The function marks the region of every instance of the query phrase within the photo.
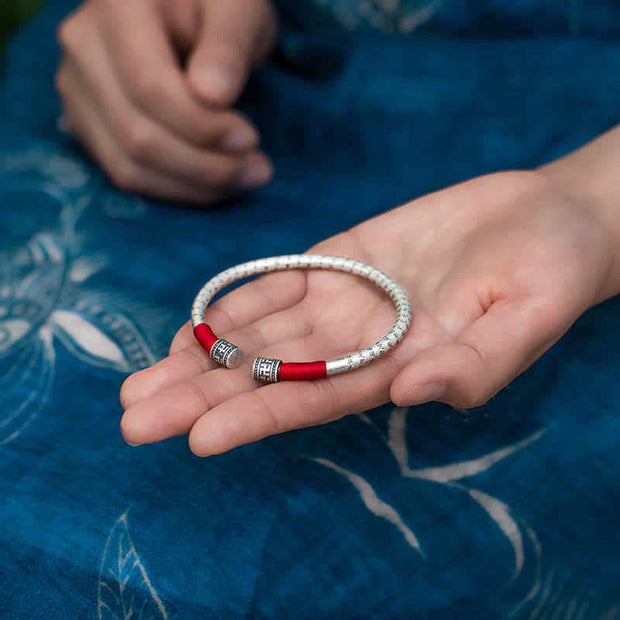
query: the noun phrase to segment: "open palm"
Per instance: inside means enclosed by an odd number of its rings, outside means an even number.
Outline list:
[[[126,379],[120,398],[126,410],[121,423],[123,435],[132,444],[151,442],[189,432],[190,448],[198,455],[216,454],[272,434],[323,423],[392,401],[405,406],[438,399],[461,408],[482,404],[531,364],[563,334],[583,311],[603,298],[612,255],[607,232],[587,208],[568,199],[536,172],[509,172],[482,177],[430,195],[383,214],[312,248],[309,252],[350,257],[370,263],[390,275],[408,291],[413,309],[413,325],[404,340],[391,352],[366,368],[320,380],[259,385],[252,379],[249,365],[256,354],[294,362],[335,358],[373,343],[387,332],[396,313],[390,299],[363,279],[337,272],[299,271],[269,274],[231,292],[206,311],[205,319],[217,333],[243,348],[247,362],[233,371],[216,365],[195,340],[189,322],[178,331],[167,359]]]

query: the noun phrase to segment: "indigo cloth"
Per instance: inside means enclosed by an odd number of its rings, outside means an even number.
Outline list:
[[[565,154],[619,121],[620,17],[616,2],[525,2],[359,2],[382,8],[383,19],[371,23],[367,8],[342,18],[354,2],[281,2],[282,40],[276,58],[253,77],[242,106],[257,122],[278,174],[270,186],[204,212],[119,193],[56,125],[61,111],[52,84],[58,53],[53,31],[72,4],[55,0],[12,42],[0,103],[0,618],[136,618],[481,619],[512,618],[609,619],[618,617],[620,601],[620,298],[591,309],[549,353],[485,407],[464,413],[436,403],[404,410],[389,406],[324,426],[281,435],[208,459],[193,457],[184,437],[131,449],[120,437],[118,391],[124,376],[163,357],[175,330],[187,319],[194,293],[213,273],[240,261],[282,253],[294,253],[371,216],[430,191],[493,170],[533,166]]]

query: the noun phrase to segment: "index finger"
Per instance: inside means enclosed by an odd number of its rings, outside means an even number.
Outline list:
[[[103,11],[103,24],[105,44],[122,86],[132,103],[180,137],[189,142],[203,146],[212,146],[222,143],[227,137],[235,135],[237,144],[245,143],[248,149],[257,146],[259,138],[257,131],[249,121],[236,112],[220,109],[207,109],[193,97],[171,42],[162,13],[154,3],[144,2],[119,2],[111,10]]]
[[[219,335],[223,337],[225,333],[238,329],[270,314],[289,308],[298,303],[304,298],[306,291],[306,274],[300,271],[289,271],[266,274],[237,288],[207,308],[205,314],[205,320],[214,330]],[[192,328],[189,320],[177,333],[170,346],[170,355],[196,343]]]

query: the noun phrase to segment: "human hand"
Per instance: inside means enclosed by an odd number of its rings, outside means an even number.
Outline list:
[[[404,340],[390,353],[367,367],[321,380],[260,385],[252,380],[248,363],[257,354],[289,361],[329,359],[369,345],[381,337],[392,323],[395,311],[389,299],[362,279],[336,272],[297,271],[269,274],[235,290],[207,309],[205,319],[217,333],[243,348],[247,363],[234,371],[216,366],[194,339],[189,322],[178,331],[166,359],[127,378],[120,395],[125,411],[121,424],[123,435],[132,444],[152,442],[189,432],[190,449],[198,455],[210,455],[284,431],[328,422],[392,400],[403,407],[437,399],[463,409],[483,404],[551,347],[587,308],[605,298],[612,257],[612,243],[607,229],[587,206],[567,196],[538,172],[507,172],[482,177],[424,197],[368,221],[309,250],[313,253],[341,255],[365,261],[383,270],[408,290],[413,310],[413,325]]]
[[[56,79],[68,128],[107,173],[114,183],[123,189],[162,198],[201,203],[213,201],[232,191],[260,186],[271,180],[272,168],[268,158],[258,150],[259,134],[249,120],[230,108],[241,92],[252,66],[264,58],[272,46],[275,32],[275,14],[269,0],[94,0],[88,0],[59,26],[59,34],[63,55]]]

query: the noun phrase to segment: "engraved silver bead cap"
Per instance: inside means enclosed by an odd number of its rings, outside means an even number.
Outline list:
[[[231,369],[238,368],[241,364],[243,360],[243,353],[240,348],[224,339],[218,339],[213,345],[210,352],[210,356],[212,360],[227,368]]]
[[[252,371],[253,377],[256,381],[258,381],[265,383],[274,383],[278,382],[278,375],[282,361],[277,359],[258,357],[254,360]]]

